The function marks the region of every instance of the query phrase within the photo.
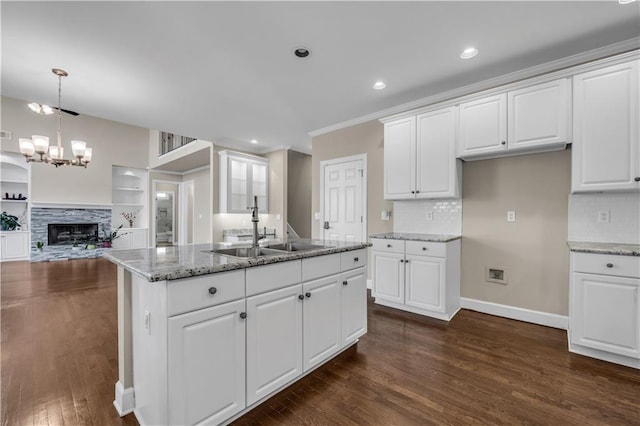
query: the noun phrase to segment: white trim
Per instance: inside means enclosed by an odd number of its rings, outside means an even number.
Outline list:
[[[318,238],[322,239],[324,235],[324,231],[323,227],[324,223],[324,172],[326,165],[335,164],[353,161],[362,161],[363,172],[362,181],[362,215],[363,219],[362,224],[362,241],[368,241],[368,236],[367,232],[368,226],[368,204],[367,195],[368,191],[367,184],[368,179],[367,166],[367,154],[365,153],[351,156],[331,159],[322,161],[320,163],[320,218]]]
[[[134,391],[133,387],[125,389],[121,382],[119,380],[115,386],[115,399],[113,403],[120,417],[122,417],[129,413],[133,412],[135,406]]]
[[[373,290],[373,283],[372,279],[367,279],[366,281],[366,285],[367,289],[372,290]]]
[[[159,169],[149,169],[149,172],[152,173],[158,173],[165,174],[182,176],[182,172],[170,171],[163,170]]]
[[[179,187],[179,198],[178,213],[180,221],[179,222],[179,245],[193,244],[195,219],[195,204],[192,208],[193,217],[188,218],[186,213],[188,210],[188,200],[186,194],[186,190],[187,186],[191,186],[194,193],[194,205],[195,203],[195,180],[190,180],[181,183]],[[192,242],[187,242],[188,229],[189,225],[191,228]]]
[[[198,167],[182,172],[182,176],[193,173],[199,172],[201,171],[210,169],[210,165],[206,165]]]
[[[43,202],[32,202],[31,205],[32,208],[56,208],[87,209],[105,209],[112,210],[113,204],[83,203],[76,203],[70,202],[66,203],[62,202]]]
[[[172,217],[173,225],[173,229],[174,237],[172,243],[175,244],[175,225],[176,215],[180,213],[175,208],[175,201],[176,193],[180,192],[182,182],[176,181],[161,180],[157,179],[152,179],[151,190],[151,201],[152,199],[150,215],[151,220],[150,233],[151,248],[157,248],[156,231],[156,218],[157,204],[156,200],[157,186],[158,183],[172,184],[177,186],[177,191],[161,191],[164,192],[169,192],[173,194],[173,219]]]
[[[309,136],[313,137],[369,121],[405,113],[410,114],[417,113],[413,109],[427,107],[440,102],[451,100],[451,104],[459,103],[462,99],[453,99],[465,96],[475,96],[479,92],[500,86],[556,71],[558,72],[544,77],[545,81],[569,76],[595,66],[605,66],[617,62],[626,61],[639,55],[636,49],[640,48],[640,39],[634,38],[617,43],[528,68],[437,94],[406,103],[309,132]],[[599,60],[596,64],[586,62],[591,62]],[[444,104],[437,107],[445,107]]]
[[[172,175],[183,176],[193,173],[208,169],[212,166],[208,165],[203,165],[205,166],[200,166],[186,171],[180,172],[172,171],[168,171],[157,169],[150,169],[149,171],[152,173],[159,173]]]
[[[461,297],[460,302],[461,308],[472,310],[479,312],[502,317],[531,323],[561,329],[566,330],[568,327],[568,316],[566,316],[512,306],[499,304],[480,300]]]

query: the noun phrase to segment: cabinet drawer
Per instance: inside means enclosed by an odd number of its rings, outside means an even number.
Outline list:
[[[201,309],[245,297],[244,270],[239,270],[206,275],[199,277],[175,280],[168,281],[168,292],[167,296],[168,312],[170,316]]]
[[[381,239],[371,239],[372,246],[372,250],[376,251],[380,251],[398,253],[404,253],[405,247],[405,240]]]
[[[436,242],[408,241],[406,243],[406,253],[409,255],[417,255],[439,257],[446,257],[446,243]]]
[[[339,253],[335,254],[314,257],[302,259],[302,281],[307,281],[339,273],[340,271],[341,258]]]
[[[360,250],[355,250],[341,253],[341,270],[344,271],[350,270],[359,267],[367,265],[367,249],[358,249]]]
[[[628,277],[640,278],[640,257],[636,256],[610,255],[606,254],[579,253],[573,252],[573,271],[605,275]]]
[[[301,260],[295,260],[293,261],[279,262],[263,266],[253,267],[246,269],[246,282],[247,296],[251,296],[257,294],[289,286],[295,284],[301,283]]]

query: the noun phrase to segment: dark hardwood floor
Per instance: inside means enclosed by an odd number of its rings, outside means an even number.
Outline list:
[[[568,353],[566,335],[563,331],[462,310],[450,324],[382,307],[369,303],[369,333],[353,348],[236,421],[236,425],[275,424],[360,425],[466,424],[617,425],[640,424],[640,371]],[[116,268],[106,260],[76,260],[57,263],[14,262],[1,264],[1,413],[2,425],[137,425],[133,414],[119,419],[112,404],[117,372],[116,311]]]

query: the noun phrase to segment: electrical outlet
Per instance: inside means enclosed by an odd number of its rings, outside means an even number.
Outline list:
[[[431,221],[434,219],[433,212],[434,211],[427,211],[426,214],[426,220]]]
[[[600,211],[598,212],[597,221],[600,223],[609,223],[610,221],[610,215],[609,211]]]
[[[281,220],[281,214],[276,214],[276,220],[279,221]]]
[[[507,211],[507,222],[516,222],[516,212],[514,211]]]
[[[388,221],[390,218],[390,211],[386,210],[383,210],[381,213],[381,220],[386,221]]]

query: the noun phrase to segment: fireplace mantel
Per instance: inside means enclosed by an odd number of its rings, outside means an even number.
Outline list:
[[[111,204],[87,203],[59,202],[36,201],[31,203],[32,208],[45,208],[68,209],[107,209],[111,210],[114,206]]]

